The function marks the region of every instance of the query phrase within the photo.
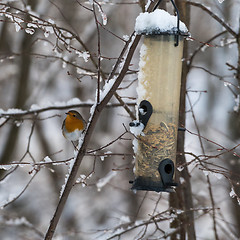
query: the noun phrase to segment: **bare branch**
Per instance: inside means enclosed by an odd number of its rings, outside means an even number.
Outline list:
[[[238,34],[227,24],[226,24],[224,20],[223,20],[211,11],[210,9],[199,3],[187,1],[187,4],[189,4],[196,7],[200,8],[207,13],[218,22],[233,36],[236,38],[238,37]]]
[[[0,114],[0,118],[4,118],[8,117],[15,118],[22,117],[28,115],[33,115],[44,112],[55,110],[62,110],[74,108],[91,108],[93,105],[93,103],[86,103],[82,102],[84,103],[74,104],[63,104],[63,106],[51,106],[37,109],[29,110],[23,110],[19,109],[8,111],[1,111]],[[133,107],[137,104],[134,102],[127,102],[127,103],[115,104],[117,103],[110,104],[112,103],[107,104],[106,107],[107,108],[121,107],[125,104],[129,106],[133,106]]]
[[[1,206],[0,207],[3,208],[4,208],[11,204],[21,197],[26,190],[29,186],[37,174],[38,173],[38,169],[35,169],[34,173],[30,180],[29,181],[26,185],[18,195],[13,197],[13,198],[8,201]]]

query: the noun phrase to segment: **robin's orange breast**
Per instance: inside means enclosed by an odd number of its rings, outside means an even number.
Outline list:
[[[84,128],[84,122],[82,120],[69,116],[67,116],[65,122],[65,127],[68,132],[72,132],[76,130],[83,130]]]

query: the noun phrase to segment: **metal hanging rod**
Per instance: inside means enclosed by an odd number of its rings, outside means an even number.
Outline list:
[[[180,28],[180,18],[178,9],[174,1],[172,0],[170,0],[172,4],[173,5],[177,15],[177,33],[175,35],[175,46],[178,46],[179,42],[179,37],[180,31],[179,26]],[[159,0],[158,2],[153,9],[153,11],[156,10],[158,6],[159,6],[162,1],[163,0]]]

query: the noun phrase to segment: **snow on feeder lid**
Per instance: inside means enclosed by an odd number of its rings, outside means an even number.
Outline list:
[[[179,22],[179,30],[178,27],[178,17],[176,16],[171,15],[167,12],[161,9],[157,9],[153,12],[149,13],[148,12],[142,13],[136,18],[135,29],[135,30],[137,34],[153,35],[173,35],[180,34],[178,35],[188,36],[188,30],[184,23],[180,21]]]

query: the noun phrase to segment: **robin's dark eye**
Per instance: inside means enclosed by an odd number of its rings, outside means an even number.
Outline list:
[[[75,113],[74,115],[73,113],[73,117],[76,117]]]

